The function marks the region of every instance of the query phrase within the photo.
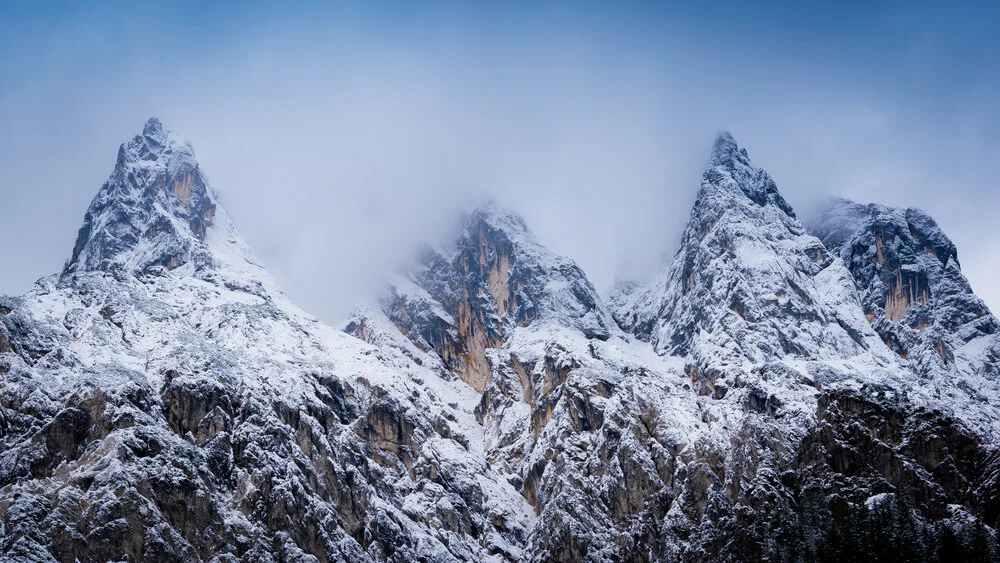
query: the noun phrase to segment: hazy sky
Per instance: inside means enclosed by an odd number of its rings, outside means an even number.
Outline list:
[[[22,294],[37,277],[58,271],[69,254],[87,204],[112,170],[118,146],[154,115],[192,142],[201,164],[242,233],[294,300],[331,323],[339,319],[408,256],[417,240],[445,237],[456,212],[488,196],[519,211],[543,243],[577,260],[602,291],[619,275],[647,277],[672,253],[691,207],[715,132],[728,129],[800,212],[826,194],[921,208],[932,214],[957,244],[961,263],[975,290],[1000,312],[1000,192],[996,178],[1000,157],[1000,42],[993,28],[999,14],[990,4],[781,3],[611,2],[542,3],[512,0],[488,3],[375,2],[307,5],[167,3],[137,11],[127,4],[5,3],[0,9],[0,293]]]

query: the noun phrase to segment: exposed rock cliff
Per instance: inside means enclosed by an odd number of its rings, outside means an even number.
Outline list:
[[[449,251],[428,250],[420,267],[395,281],[380,301],[381,309],[418,348],[436,353],[447,368],[481,393],[492,375],[486,357],[486,349],[500,349],[516,328],[526,326],[536,320],[555,323],[579,330],[589,338],[607,339],[617,327],[593,287],[580,268],[570,260],[552,253],[539,244],[518,215],[494,205],[487,205],[476,210],[467,217],[462,232]]]
[[[956,248],[931,217],[916,209],[897,209],[875,204],[863,205],[840,199],[833,199],[828,202],[821,218],[811,228],[830,250],[842,257],[854,276],[867,317],[887,344],[902,357],[931,348],[937,356],[936,367],[943,368],[954,361],[955,352],[970,343],[996,335],[1000,330],[1000,324],[982,301],[975,295],[961,271]],[[923,358],[919,369],[927,371],[932,358]]]

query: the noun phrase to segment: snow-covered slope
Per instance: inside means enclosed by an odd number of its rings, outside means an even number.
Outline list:
[[[419,266],[394,280],[375,306],[359,305],[340,331],[325,325],[293,305],[240,238],[198,166],[190,146],[151,119],[142,134],[123,146],[115,170],[88,210],[76,246],[62,274],[41,279],[24,297],[0,297],[0,559],[15,561],[777,561],[854,560],[878,550],[901,560],[984,560],[994,556],[1000,494],[993,318],[952,267],[953,247],[924,220],[910,227],[913,240],[934,249],[935,262],[905,258],[910,239],[876,238],[867,222],[807,233],[766,173],[754,167],[728,134],[718,139],[677,258],[648,284],[621,284],[608,307],[575,263],[544,248],[517,214],[490,204],[471,213],[451,244],[427,252]],[[900,316],[882,299],[887,270],[863,267],[881,252],[898,253],[899,272],[923,271],[930,289]],[[943,341],[955,359],[924,370],[934,344],[921,334]],[[884,334],[911,334],[905,359]]]
[[[532,516],[521,496],[486,465],[472,409],[478,397],[466,386],[442,380],[436,373],[324,325],[289,302],[242,241],[200,172],[189,145],[150,120],[142,134],[122,147],[116,168],[88,211],[75,250],[62,275],[41,279],[24,297],[0,299],[0,552],[4,560],[207,560],[281,561],[480,560],[503,556],[516,560]]]
[[[918,377],[917,381],[962,416],[992,435],[1000,431],[994,407],[1000,403],[1000,323],[979,297],[975,295],[961,270],[956,247],[931,217],[917,209],[898,209],[876,204],[863,205],[841,199],[829,199],[822,214],[811,229],[833,253],[841,257],[852,273],[867,317],[888,348],[896,352]]]

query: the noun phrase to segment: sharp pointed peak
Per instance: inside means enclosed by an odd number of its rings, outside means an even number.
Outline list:
[[[781,195],[773,179],[761,168],[754,166],[745,148],[741,148],[729,132],[724,131],[717,134],[708,165],[703,176],[702,191],[698,201],[701,201],[706,193],[715,193],[720,190],[725,193],[735,194],[744,196],[760,206],[775,205],[788,216],[795,218],[795,213]]]
[[[738,146],[731,132],[723,130],[716,133],[715,140],[713,145],[716,149],[730,147],[734,147]]]
[[[732,166],[738,162],[746,165],[750,165],[749,155],[745,149],[741,148],[735,139],[729,131],[719,131],[716,136],[710,159],[710,166]]]
[[[146,122],[143,129],[143,136],[152,136],[164,134],[164,129],[161,120],[155,116],[149,118]]]
[[[159,119],[153,117],[146,121],[141,134],[121,145],[115,167],[107,181],[97,193],[86,214],[71,257],[64,269],[64,273],[86,270],[107,270],[123,268],[131,272],[145,270],[153,266],[162,266],[169,269],[206,257],[201,247],[209,227],[214,224],[217,210],[216,198],[199,167],[190,143],[163,127]]]
[[[470,208],[469,215],[477,213],[494,213],[505,209],[493,198],[486,198]]]
[[[146,121],[141,133],[136,135],[130,140],[121,144],[119,149],[115,171],[125,173],[134,172],[139,169],[156,170],[167,170],[172,176],[184,172],[195,172],[198,168],[198,163],[192,146],[189,141],[163,126],[161,121],[154,116]]]

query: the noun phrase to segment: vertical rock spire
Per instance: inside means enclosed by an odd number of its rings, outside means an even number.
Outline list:
[[[64,274],[91,270],[141,272],[157,267],[173,269],[192,262],[197,269],[207,267],[211,262],[204,247],[207,230],[216,222],[217,202],[197,162],[190,144],[164,128],[157,118],[149,118],[141,134],[121,145],[114,170],[93,200],[86,214],[71,256],[64,269]]]

